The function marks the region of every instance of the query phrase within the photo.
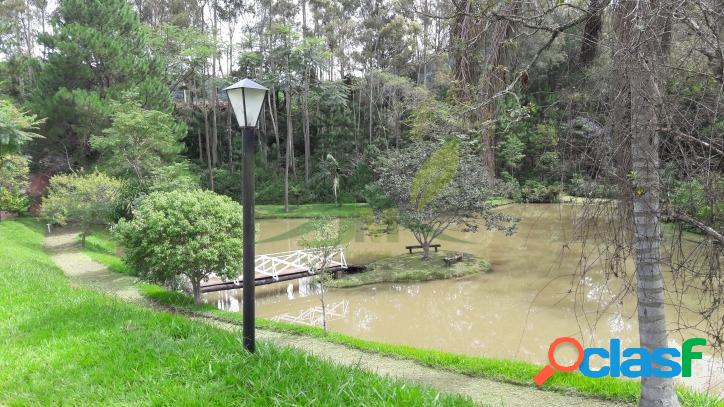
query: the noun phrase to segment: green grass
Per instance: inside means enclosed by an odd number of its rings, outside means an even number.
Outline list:
[[[445,266],[443,258],[453,252],[441,251],[437,252],[431,251],[429,260],[423,262],[421,253],[405,254],[376,261],[368,265],[367,271],[348,275],[327,283],[329,287],[342,288],[353,287],[370,284],[386,282],[394,283],[399,282],[416,282],[441,279],[455,278],[475,274],[487,272],[491,270],[490,264],[484,260],[468,254],[464,254],[464,260],[449,267]]]
[[[324,332],[322,328],[257,318],[256,323],[258,328],[321,339],[353,348],[396,358],[412,360],[427,366],[455,372],[471,376],[482,377],[534,388],[532,378],[543,367],[528,362],[462,355],[435,350],[417,348],[404,345],[381,343],[358,338],[335,332]],[[609,378],[594,379],[586,377],[579,373],[559,373],[554,374],[541,388],[545,390],[572,393],[609,400],[633,403],[637,401],[640,393],[640,385],[638,381]],[[150,284],[143,284],[140,289],[144,295],[156,302],[188,311],[200,312],[234,323],[241,323],[240,313],[220,310],[209,304],[195,305],[189,296]],[[724,407],[724,400],[680,387],[676,389],[683,407]]]
[[[42,229],[38,223],[30,220],[0,222],[0,388],[0,405],[350,405],[438,405],[470,405],[469,401],[460,397],[442,396],[433,391],[414,386],[400,384],[357,369],[334,366],[301,352],[260,342],[256,355],[250,355],[242,350],[239,335],[179,316],[128,303],[91,290],[73,287],[42,250]]]
[[[117,246],[113,240],[108,230],[102,229],[94,230],[92,235],[86,237],[85,247],[81,248],[83,252],[94,260],[102,264],[116,272],[124,274],[132,274],[132,270],[117,254]]]
[[[271,218],[312,218],[325,216],[341,218],[359,217],[367,214],[372,211],[366,203],[346,203],[341,206],[329,203],[319,203],[317,204],[289,205],[289,212],[284,212],[284,205],[255,205],[255,214],[258,219]]]
[[[365,351],[397,358],[412,360],[427,366],[451,371],[472,376],[481,377],[525,386],[533,387],[532,378],[543,366],[528,362],[462,355],[435,350],[422,349],[404,345],[381,343],[362,339],[335,332],[324,332],[321,328],[256,318],[257,328],[317,338]],[[636,381],[607,378],[594,379],[575,373],[556,373],[543,385],[542,389],[567,393],[571,392],[586,396],[610,400],[628,402],[637,402],[640,391],[640,383]],[[140,289],[145,296],[158,303],[179,308],[185,311],[201,312],[234,323],[241,323],[240,313],[219,310],[211,304],[194,305],[192,298],[184,294],[151,284],[141,284]],[[676,389],[683,407],[724,407],[724,400],[680,387]],[[113,243],[105,241],[108,246]]]

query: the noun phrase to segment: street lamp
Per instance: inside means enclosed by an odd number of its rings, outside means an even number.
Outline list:
[[[254,207],[254,180],[255,130],[260,112],[268,89],[252,80],[246,78],[224,89],[227,93],[233,110],[239,124],[243,129],[242,147],[243,154],[242,184],[243,222],[243,306],[242,310],[243,322],[243,340],[245,349],[251,353],[255,351],[255,234]]]

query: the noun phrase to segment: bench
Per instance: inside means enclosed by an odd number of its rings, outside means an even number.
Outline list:
[[[460,253],[455,253],[457,254],[450,255],[443,258],[444,261],[446,266],[449,267],[453,265],[455,263],[462,261],[463,257],[464,256]]]
[[[420,245],[412,245],[410,246],[405,246],[405,249],[409,250],[409,253],[412,254],[414,248],[415,249],[420,249],[424,248]],[[433,244],[428,247],[433,248],[434,248],[435,252],[438,252],[438,248],[442,247],[441,246],[440,244]]]

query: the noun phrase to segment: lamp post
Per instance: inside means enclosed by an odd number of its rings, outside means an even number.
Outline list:
[[[254,192],[255,130],[262,105],[268,89],[252,80],[246,78],[223,89],[228,93],[229,100],[238,122],[243,131],[242,145],[243,153],[242,183],[243,225],[243,303],[242,311],[243,325],[243,338],[244,348],[252,354],[255,350],[255,231],[254,208]]]

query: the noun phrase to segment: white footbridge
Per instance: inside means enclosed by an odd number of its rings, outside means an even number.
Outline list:
[[[343,247],[328,247],[327,248],[299,250],[259,255],[255,256],[255,285],[263,285],[283,281],[301,278],[317,274],[323,267],[326,271],[333,272],[348,269]],[[229,280],[222,279],[217,276],[211,276],[208,281],[202,283],[201,292],[209,292],[234,289],[243,287],[243,276],[239,275],[235,279]]]

